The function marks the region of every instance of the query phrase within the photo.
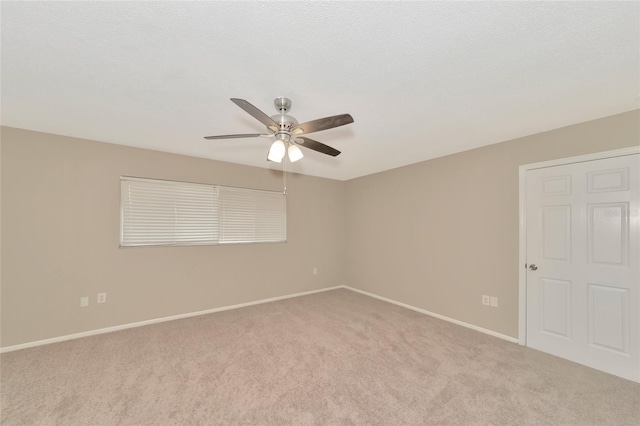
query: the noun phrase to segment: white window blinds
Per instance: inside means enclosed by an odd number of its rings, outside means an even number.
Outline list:
[[[218,237],[217,189],[211,185],[129,178],[121,178],[121,246],[201,244],[216,244]]]
[[[223,243],[286,242],[286,197],[283,193],[200,184],[125,177],[121,177],[121,246],[184,245],[209,245]]]
[[[286,238],[286,196],[282,193],[225,187],[220,187],[220,206],[221,216],[220,243],[276,242],[284,242]]]

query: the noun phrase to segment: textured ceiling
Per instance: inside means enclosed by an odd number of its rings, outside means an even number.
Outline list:
[[[264,161],[271,141],[263,138],[205,142],[204,135],[262,132],[262,125],[228,100],[232,97],[244,98],[270,115],[275,113],[273,98],[287,96],[294,102],[290,113],[301,122],[342,113],[351,113],[356,123],[309,136],[343,151],[336,159],[304,149],[305,158],[291,166],[297,172],[343,180],[638,108],[640,89],[640,2],[136,2],[1,2],[1,120],[4,125],[263,167],[281,167]]]

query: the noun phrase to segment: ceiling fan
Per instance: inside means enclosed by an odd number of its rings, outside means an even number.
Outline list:
[[[333,156],[339,155],[340,151],[315,140],[300,135],[302,135],[329,129],[355,122],[350,114],[343,114],[314,120],[299,124],[295,118],[286,114],[291,108],[291,100],[284,97],[279,97],[274,100],[275,107],[280,113],[270,117],[250,103],[243,99],[233,98],[229,99],[249,114],[264,124],[270,133],[240,134],[213,136],[205,136],[207,140],[264,137],[276,137],[268,153],[268,160],[280,163],[287,152],[290,161],[294,162],[302,158],[303,154],[297,145],[325,154]]]

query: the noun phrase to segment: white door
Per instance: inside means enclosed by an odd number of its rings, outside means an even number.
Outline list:
[[[640,380],[640,154],[624,156],[526,171],[526,227],[527,289],[526,338],[527,346],[635,381]]]

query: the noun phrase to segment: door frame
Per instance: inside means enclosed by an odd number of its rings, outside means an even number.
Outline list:
[[[538,169],[589,161],[618,157],[636,154],[640,154],[640,146],[632,147],[558,159],[522,165],[519,166],[519,264],[518,264],[519,276],[518,344],[526,346],[527,291],[526,249],[527,245],[526,236],[526,187],[527,183],[526,178],[528,171]]]

